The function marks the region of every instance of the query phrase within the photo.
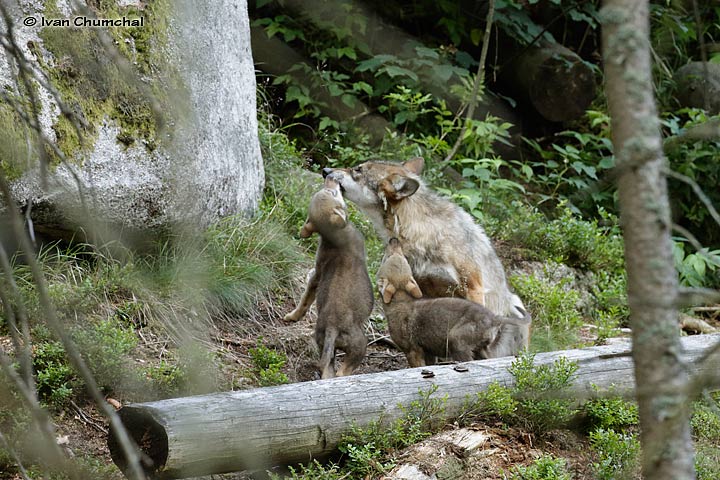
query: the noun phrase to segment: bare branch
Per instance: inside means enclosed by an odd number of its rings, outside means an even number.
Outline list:
[[[490,35],[492,26],[495,7],[495,0],[488,0],[488,13],[486,19],[485,31],[483,39],[483,44],[477,73],[474,82],[471,94],[469,107],[467,111],[466,117],[455,143],[451,150],[445,158],[439,165],[447,164],[455,156],[461,145],[468,125],[473,118],[475,109],[478,102],[477,98],[480,84],[484,82],[484,75],[485,65],[490,39]]]
[[[83,380],[88,391],[101,412],[108,418],[115,435],[122,448],[127,460],[129,468],[128,472],[134,480],[139,480],[147,478],[140,464],[140,456],[138,448],[130,438],[114,408],[106,402],[92,374],[83,359],[77,347],[63,327],[58,318],[50,297],[43,273],[35,256],[27,234],[23,229],[21,217],[15,208],[9,208],[10,217],[13,230],[22,250],[26,256],[26,260],[31,271],[39,297],[41,307],[44,313],[46,323],[62,343],[69,361],[78,372]],[[13,205],[13,200],[4,173],[0,170],[0,192],[8,205]]]
[[[666,168],[665,168],[664,173],[670,177],[678,180],[690,186],[698,198],[704,205],[717,225],[720,226],[720,216],[710,200],[695,181],[684,175]]]

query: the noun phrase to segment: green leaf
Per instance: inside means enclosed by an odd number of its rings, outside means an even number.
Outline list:
[[[359,62],[356,68],[356,72],[362,72],[370,70],[373,71],[377,70],[380,66],[388,62],[397,60],[397,57],[390,55],[382,54],[384,55],[377,55],[369,59]]]
[[[479,45],[482,39],[483,35],[483,31],[479,29],[472,29],[471,32],[471,36],[470,34],[471,41],[475,46]]]
[[[403,76],[408,77],[414,81],[418,81],[418,76],[412,71],[408,69],[401,67],[393,65],[389,65],[384,68],[385,73],[387,73],[390,77],[394,78],[399,76]]]
[[[256,8],[261,8],[266,5],[272,2],[274,0],[256,0]]]

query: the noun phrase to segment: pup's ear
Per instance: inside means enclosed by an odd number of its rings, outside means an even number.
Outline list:
[[[338,206],[338,207],[333,208],[330,218],[330,224],[336,227],[340,228],[344,227],[347,223],[347,213],[344,208]]]
[[[403,163],[403,166],[414,174],[419,175],[422,171],[424,167],[424,159],[421,157],[415,157]]]
[[[311,236],[316,230],[315,227],[311,221],[308,218],[305,223],[301,229],[299,234],[300,238],[307,238]]]
[[[386,197],[392,200],[398,200],[410,196],[416,192],[420,185],[418,181],[412,178],[403,175],[393,174],[383,180],[380,185],[380,189],[385,193]]]
[[[395,286],[389,282],[386,278],[381,278],[379,282],[379,290],[385,304],[390,303],[394,294],[396,290]]]
[[[418,299],[422,297],[422,292],[415,280],[416,279],[412,278],[406,283],[405,289],[409,294],[415,298],[419,298]]]

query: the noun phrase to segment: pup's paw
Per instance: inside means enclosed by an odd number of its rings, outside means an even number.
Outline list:
[[[287,314],[282,319],[286,322],[295,322],[299,320],[302,316],[296,311],[294,311]]]

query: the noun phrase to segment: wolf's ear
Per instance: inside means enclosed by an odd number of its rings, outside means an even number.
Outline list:
[[[422,292],[419,287],[414,278],[411,278],[407,283],[405,287],[405,290],[412,296],[417,299],[418,298],[422,298]]]
[[[391,302],[393,296],[396,291],[396,289],[393,284],[392,284],[385,278],[381,278],[379,282],[379,289],[384,303],[387,304]]]
[[[415,157],[403,163],[404,167],[416,175],[420,175],[424,167],[424,159],[421,157]]]
[[[329,222],[332,225],[338,228],[344,227],[347,223],[347,213],[343,207],[335,207],[332,211]]]
[[[311,236],[316,230],[315,227],[312,222],[308,219],[305,223],[301,229],[299,234],[300,238],[307,238]]]
[[[393,174],[383,180],[380,185],[380,189],[385,193],[386,197],[392,200],[399,200],[410,196],[416,192],[420,185],[419,181],[403,175]]]

